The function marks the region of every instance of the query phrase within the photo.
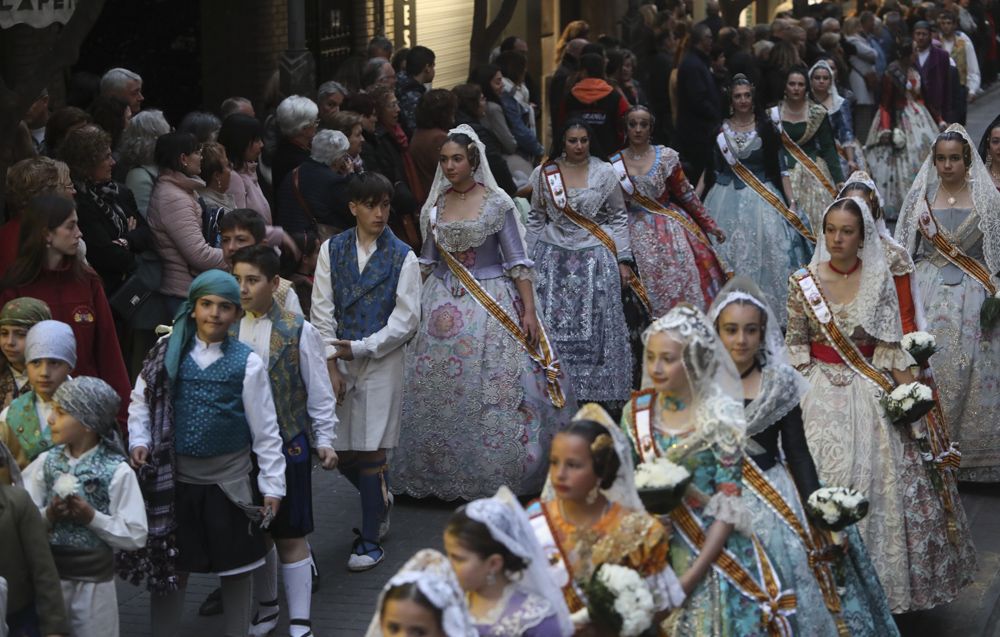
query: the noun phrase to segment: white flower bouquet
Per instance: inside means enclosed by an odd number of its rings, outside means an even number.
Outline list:
[[[838,532],[850,525],[862,520],[867,514],[869,506],[868,500],[858,491],[843,487],[826,487],[815,490],[809,497],[806,503],[807,513],[817,526],[829,531]]]
[[[622,637],[639,637],[652,627],[655,611],[654,599],[645,582],[638,572],[630,568],[612,564],[603,564],[595,572],[586,588],[588,601],[587,614],[589,621]]]
[[[690,472],[685,468],[665,458],[660,457],[652,461],[640,464],[635,471],[635,483],[640,497],[647,511],[656,515],[664,515],[668,514],[681,503],[692,478]]]
[[[910,354],[916,361],[918,365],[924,366],[933,354],[938,351],[935,338],[933,335],[923,331],[918,331],[905,334],[901,340],[901,347]]]
[[[933,392],[928,386],[918,382],[911,382],[897,387],[890,393],[882,397],[883,407],[890,420],[897,425],[907,425],[918,421],[932,409],[934,405]]]
[[[892,144],[896,150],[903,150],[906,146],[906,137],[903,131],[897,127],[892,130]]]
[[[53,493],[61,499],[65,499],[73,495],[78,495],[80,488],[80,483],[78,478],[74,475],[66,473],[62,473],[55,480],[52,487]]]

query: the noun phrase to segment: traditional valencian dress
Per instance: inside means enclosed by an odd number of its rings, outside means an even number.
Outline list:
[[[626,323],[621,301],[621,280],[617,263],[632,260],[627,214],[616,174],[610,165],[595,157],[590,157],[586,188],[566,188],[563,183],[555,187],[540,166],[533,174],[530,182],[535,185],[527,225],[527,245],[537,267],[538,308],[570,376],[577,400],[611,403],[626,401],[630,392],[632,360]],[[590,231],[573,221],[564,211],[567,202],[572,211],[599,226],[613,241],[617,256]]]
[[[434,496],[446,500],[486,497],[505,484],[519,495],[538,493],[546,477],[548,448],[556,429],[572,415],[573,404],[570,383],[561,376],[567,407],[559,408],[554,403],[545,372],[496,317],[483,306],[451,270],[438,246],[452,255],[516,323],[524,310],[514,280],[534,278],[534,263],[527,257],[514,204],[500,189],[488,187],[479,215],[474,220],[440,221],[445,204],[445,187],[433,187],[440,195],[428,200],[422,216],[424,246],[419,260],[426,277],[423,284],[420,327],[407,352],[401,435],[392,463],[392,491],[418,497]],[[492,174],[479,181],[490,186]],[[489,169],[483,161],[476,174]],[[435,184],[444,180],[439,168]]]
[[[850,635],[875,637],[898,635],[885,595],[860,536],[852,526],[845,530],[847,553],[832,545],[827,535],[811,527],[803,506],[810,494],[820,487],[816,469],[805,438],[799,401],[808,389],[808,382],[787,362],[787,350],[771,309],[763,302],[763,293],[747,280],[735,279],[720,292],[708,317],[715,323],[723,309],[733,302],[757,306],[766,317],[765,336],[758,359],[761,370],[760,390],[756,398],[744,400],[748,435],[761,448],[744,459],[743,501],[752,516],[752,528],[772,559],[783,581],[796,592],[797,611],[792,618],[798,635],[838,635],[845,629]]]
[[[667,531],[657,519],[645,512],[634,486],[631,452],[626,438],[599,406],[592,404],[583,406],[575,418],[593,420],[605,426],[612,438],[621,463],[615,483],[604,494],[608,500],[607,508],[597,522],[586,528],[574,526],[563,514],[561,504],[548,482],[540,500],[533,502],[527,509],[535,534],[548,561],[554,579],[562,588],[569,610],[575,613],[585,608],[587,603],[584,587],[602,564],[615,564],[633,569],[644,579],[653,597],[656,610],[660,611],[679,606],[685,597],[679,581],[671,568]]]
[[[711,247],[705,243],[708,239],[705,233],[716,229],[717,225],[698,198],[683,172],[678,152],[665,146],[656,145],[654,162],[645,174],[626,176],[640,198],[625,192],[632,252],[652,305],[652,316],[662,316],[679,303],[688,303],[705,310],[725,281],[725,273]],[[686,224],[649,208],[642,203],[641,196],[685,220]],[[624,169],[624,163],[612,156],[612,164],[618,172]],[[681,205],[671,203],[672,199]]]
[[[623,413],[622,423],[640,463],[662,455],[687,469],[693,479],[683,503],[668,516],[674,527],[670,539],[670,562],[678,576],[683,576],[699,555],[701,544],[691,531],[706,533],[716,519],[734,525],[723,550],[741,572],[756,582],[758,598],[749,590],[738,587],[717,560],[687,598],[680,609],[668,619],[671,636],[748,635],[766,635],[780,624],[790,627],[797,604],[790,592],[792,583],[781,580],[764,550],[756,548],[751,538],[750,515],[743,502],[744,416],[741,404],[724,393],[713,374],[713,369],[728,373],[738,382],[736,370],[704,315],[696,309],[680,306],[652,324],[645,337],[661,332],[684,345],[685,372],[692,383],[695,402],[688,407],[693,423],[689,429],[678,431],[667,429],[659,418],[663,408],[660,395],[651,388],[635,394]],[[773,618],[773,624],[762,616],[761,607],[772,602],[784,611]],[[769,591],[759,575],[764,569],[781,582],[776,591]],[[646,375],[643,386],[650,386]],[[687,367],[690,360],[697,369]]]
[[[884,199],[883,212],[888,221],[895,221],[899,214],[908,190],[931,148],[939,130],[933,117],[924,105],[921,96],[920,73],[914,68],[903,69],[897,61],[888,66],[882,80],[881,101],[877,115],[867,136],[865,151],[871,175]],[[902,135],[896,135],[897,129]]]
[[[809,70],[810,82],[815,71],[819,69],[825,69],[831,77],[830,92],[831,105],[827,112],[827,116],[834,135],[841,167],[842,174],[848,174],[848,165],[845,149],[849,147],[855,150],[855,162],[864,166],[864,156],[861,148],[855,138],[855,134],[853,130],[851,102],[839,94],[835,80],[836,72],[830,61],[821,58]],[[825,104],[815,102],[826,108]]]
[[[988,293],[983,281],[952,262],[926,237],[920,226],[934,222],[947,242],[978,263],[990,276],[986,281],[996,289],[1000,267],[1000,196],[979,156],[973,152],[973,163],[969,170],[969,185],[974,207],[970,209],[956,208],[934,209],[932,217],[927,208],[927,201],[934,201],[938,185],[932,157],[928,157],[907,197],[897,225],[896,238],[911,253],[916,264],[916,279],[930,333],[935,336],[939,350],[931,359],[952,439],[959,443],[962,454],[960,477],[965,480],[992,482],[1000,481],[1000,383],[1000,328],[985,332],[980,325],[980,310]],[[964,129],[955,124],[948,130],[958,130],[968,139]]]
[[[788,136],[812,161],[829,184],[834,187],[844,179],[833,131],[825,108],[820,105],[807,102],[808,113],[805,121],[797,122],[781,121],[780,126]],[[781,151],[789,168],[792,191],[800,209],[808,216],[812,228],[818,233],[821,226],[818,223],[819,218],[833,200],[835,193],[827,189],[821,182],[789,149],[789,145],[786,140]],[[780,104],[772,109],[773,112],[781,113]],[[776,117],[772,114],[772,121]]]
[[[822,245],[809,268],[793,273],[789,285],[789,322],[786,336],[791,362],[801,370],[812,386],[801,403],[807,440],[821,478],[825,484],[854,488],[866,496],[870,503],[869,515],[857,525],[868,549],[894,613],[928,608],[951,601],[962,587],[971,581],[976,561],[960,502],[955,505],[955,516],[949,516],[923,462],[917,442],[911,439],[910,428],[890,423],[880,402],[882,386],[844,361],[842,350],[827,335],[817,318],[829,314],[841,334],[853,344],[872,370],[873,377],[891,370],[907,370],[915,361],[899,345],[902,329],[895,285],[888,269],[875,224],[863,200],[855,199],[864,215],[864,239],[861,254],[862,279],[856,297],[846,303],[834,303],[820,293],[819,266],[830,257]],[[948,525],[957,527],[949,539]]]
[[[785,170],[785,158],[779,150],[781,144],[769,123],[764,123],[750,132],[736,132],[726,121],[716,139],[715,156],[716,175],[714,184],[705,199],[705,205],[728,238],[715,249],[734,271],[751,277],[765,293],[771,306],[778,309],[776,313],[781,324],[785,324],[786,282],[788,273],[808,262],[812,249],[810,244],[782,215],[775,207],[756,192],[736,174],[726,155],[750,171],[771,196],[786,204],[781,188],[781,177]]]

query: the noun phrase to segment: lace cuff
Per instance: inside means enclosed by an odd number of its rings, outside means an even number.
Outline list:
[[[419,262],[419,265],[422,276],[425,278],[431,274],[436,269],[437,265],[435,262],[425,262],[422,258]]]
[[[664,570],[644,578],[645,582],[653,594],[656,610],[661,611],[680,607],[685,600],[686,596],[676,574],[669,565],[665,565]]]
[[[752,516],[745,506],[741,496],[717,492],[710,499],[703,512],[704,515],[726,523],[732,524],[741,534],[749,536],[752,532]]]
[[[508,275],[513,281],[524,280],[534,281],[536,280],[534,268],[523,265],[516,265],[507,270]]]
[[[895,370],[907,370],[908,368],[917,364],[911,355],[907,352],[897,343],[891,343],[879,342],[876,346],[872,359],[872,365],[878,369]]]
[[[789,345],[788,348],[789,364],[797,368],[808,364],[811,362],[810,345]]]

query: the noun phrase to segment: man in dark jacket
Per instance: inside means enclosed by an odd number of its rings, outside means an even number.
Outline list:
[[[406,79],[397,91],[400,113],[399,120],[408,136],[412,136],[416,128],[416,110],[419,100],[427,91],[426,85],[433,81],[435,74],[435,63],[436,57],[433,51],[426,47],[418,45],[412,48],[407,55],[406,62]]]
[[[937,122],[952,122],[952,100],[954,91],[952,75],[950,69],[952,62],[947,52],[932,44],[930,23],[923,21],[919,21],[914,24],[912,31],[914,43],[917,54],[917,68],[920,74],[922,95],[927,107]]]
[[[703,24],[693,26],[688,43],[688,48],[678,68],[678,93],[676,134],[677,148],[681,156],[686,174],[691,183],[695,183],[712,161],[713,137],[721,121],[721,98],[711,71],[709,55],[712,49],[713,37],[710,28]]]

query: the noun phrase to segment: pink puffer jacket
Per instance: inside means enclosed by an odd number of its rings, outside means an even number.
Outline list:
[[[150,197],[147,219],[154,233],[157,249],[163,263],[162,293],[169,296],[186,297],[193,278],[202,272],[212,268],[226,269],[222,251],[207,244],[202,233],[202,214],[195,189],[206,186],[201,179],[167,169],[162,169]]]

